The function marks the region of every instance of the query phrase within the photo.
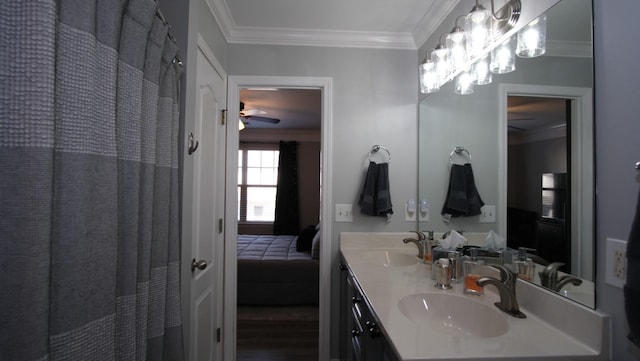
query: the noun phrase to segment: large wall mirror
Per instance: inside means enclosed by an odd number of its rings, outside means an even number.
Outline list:
[[[582,284],[563,283],[560,287],[552,286],[553,290],[588,306],[595,307],[594,286],[594,245],[593,96],[592,6],[591,0],[562,0],[547,11],[547,53],[541,57],[516,59],[516,71],[507,74],[493,75],[493,83],[476,87],[471,95],[456,95],[452,83],[442,86],[439,92],[423,96],[419,105],[419,198],[430,205],[429,221],[419,221],[418,229],[445,232],[451,229],[477,233],[487,233],[491,230],[506,238],[509,248],[527,247],[537,251],[529,251],[541,269],[549,264],[558,263],[560,274],[580,278]],[[479,216],[445,219],[441,213],[449,185],[450,153],[457,147],[464,147],[469,153],[474,176],[478,191],[485,205],[495,205],[495,222],[482,223]],[[466,9],[467,3],[462,0],[456,9]],[[537,271],[533,282],[541,284]]]

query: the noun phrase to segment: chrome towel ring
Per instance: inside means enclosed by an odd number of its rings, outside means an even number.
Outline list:
[[[454,155],[465,157],[469,161],[467,162],[471,163],[471,155],[469,151],[463,147],[461,146],[456,146],[451,152],[449,156],[449,164],[453,166],[453,159]]]

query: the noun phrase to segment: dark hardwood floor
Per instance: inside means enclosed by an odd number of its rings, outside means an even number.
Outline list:
[[[254,307],[244,307],[238,307],[237,332],[237,361],[318,361],[318,325],[317,308],[313,307]]]

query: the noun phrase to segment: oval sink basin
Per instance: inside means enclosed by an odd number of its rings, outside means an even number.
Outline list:
[[[373,264],[381,265],[385,267],[396,266],[405,266],[412,265],[418,263],[418,259],[415,255],[411,255],[392,251],[377,250],[367,252],[364,256],[365,260],[370,263]]]
[[[423,325],[453,336],[474,336],[480,338],[487,338],[500,336],[506,333],[508,329],[508,323],[506,318],[498,309],[458,295],[438,293],[423,293],[403,297],[398,304],[400,311],[412,322]]]

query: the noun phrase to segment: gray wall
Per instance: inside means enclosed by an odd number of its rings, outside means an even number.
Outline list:
[[[404,222],[404,204],[410,198],[415,198],[417,191],[417,170],[416,138],[418,93],[417,88],[417,51],[281,46],[231,45],[229,46],[228,75],[297,76],[331,77],[333,81],[333,129],[331,137],[333,145],[331,157],[333,179],[332,184],[333,198],[331,204],[323,206],[333,207],[337,203],[354,204],[354,223],[334,223],[332,236],[333,264],[338,264],[339,233],[343,231],[392,232],[415,229],[415,222]],[[367,154],[376,143],[390,149],[392,160],[390,166],[390,183],[394,214],[389,224],[381,218],[361,216],[356,204],[366,166]],[[332,285],[332,356],[337,357],[339,274],[338,268],[333,266]]]
[[[640,79],[638,73],[638,60],[640,56],[640,45],[636,36],[640,31],[640,24],[636,19],[640,9],[640,3],[636,0],[594,0],[595,93],[596,145],[596,186],[597,190],[596,211],[596,249],[597,259],[596,300],[598,309],[611,315],[613,327],[612,338],[613,361],[640,360],[640,349],[627,340],[628,327],[625,316],[623,290],[605,283],[605,264],[606,238],[610,237],[627,240],[634,214],[640,179],[633,165],[640,160],[640,121],[637,116],[640,112],[640,104],[636,87]]]

